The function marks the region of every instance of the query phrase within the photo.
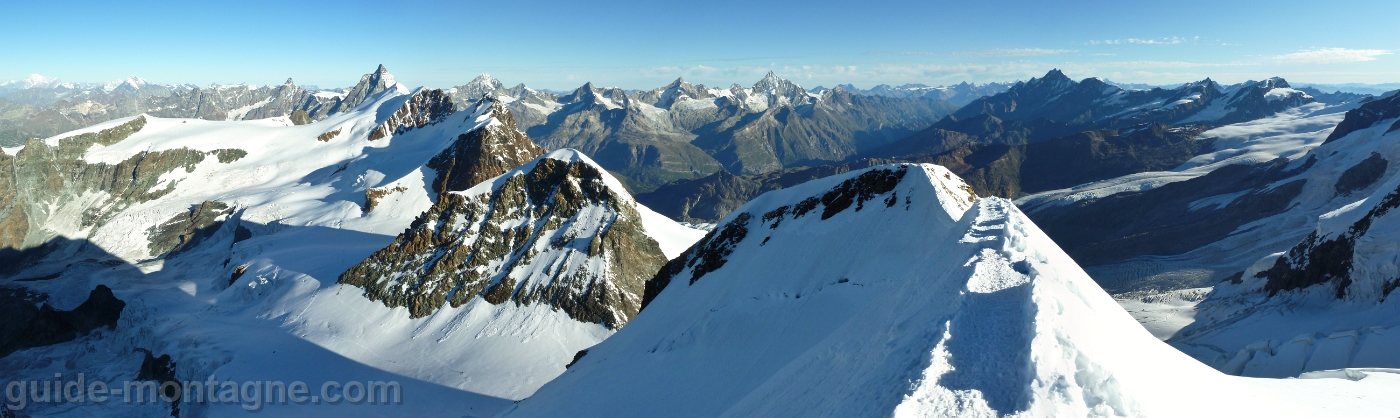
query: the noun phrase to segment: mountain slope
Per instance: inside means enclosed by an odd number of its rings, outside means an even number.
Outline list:
[[[1400,383],[1400,376],[1298,383],[1259,382],[1222,375],[1152,338],[1007,200],[992,198],[977,201],[951,172],[932,165],[889,165],[852,172],[765,194],[739,209],[682,256],[671,261],[653,282],[645,309],[627,328],[585,353],[569,370],[503,416],[982,416],[1303,415],[1327,412],[1316,405],[1296,404],[1290,396],[1306,392],[1361,395],[1349,407],[1371,414],[1384,414],[1385,390]]]

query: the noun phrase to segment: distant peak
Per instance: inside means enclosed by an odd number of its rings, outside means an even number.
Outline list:
[[[294,85],[293,79],[289,77],[285,82],[284,85]]]
[[[388,71],[386,67],[382,64],[380,64],[375,72],[375,73],[380,74],[384,74],[388,73]]]

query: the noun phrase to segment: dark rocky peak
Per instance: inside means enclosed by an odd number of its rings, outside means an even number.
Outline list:
[[[396,83],[392,75],[388,73],[387,69],[381,64],[375,72],[363,75],[357,85],[350,90],[336,109],[330,113],[337,113],[346,112],[363,103],[371,97],[387,90],[388,88]]]
[[[463,191],[483,181],[498,176],[543,154],[544,150],[518,128],[512,114],[506,106],[494,98],[486,97],[479,100],[468,109],[476,116],[488,116],[500,122],[499,126],[492,124],[459,135],[455,142],[428,162],[427,166],[437,172],[432,184],[432,190],[440,194],[455,191]]]
[[[1212,90],[1219,93],[1225,89],[1209,77],[1199,81],[1188,83],[1182,86],[1182,89],[1193,90]]]
[[[1033,78],[1025,82],[1021,89],[1030,90],[1045,90],[1060,91],[1068,89],[1078,84],[1057,69],[1053,69],[1044,76],[1040,78]]]
[[[797,106],[811,101],[805,90],[796,84],[779,77],[771,71],[752,87],[752,95],[765,95],[768,99],[768,106],[773,107],[785,105]]]
[[[470,193],[446,193],[391,244],[342,274],[338,282],[363,288],[366,297],[392,307],[406,307],[411,318],[427,316],[444,306],[458,307],[479,298],[490,304],[543,305],[564,312],[577,321],[603,324],[612,329],[618,329],[638,313],[646,282],[667,261],[656,241],[647,235],[634,203],[621,191],[608,186],[607,173],[574,151],[564,150],[546,155],[492,180],[491,189]]]
[[[295,85],[292,78],[289,77],[284,83],[284,85]]]
[[[598,88],[590,82],[587,82],[567,95],[560,97],[559,101],[565,104],[578,103],[582,102],[587,103],[596,103],[601,89]]]
[[[1122,88],[1108,83],[1101,78],[1097,77],[1090,77],[1079,82],[1075,88],[1075,90],[1089,97],[1107,97],[1124,91]]]

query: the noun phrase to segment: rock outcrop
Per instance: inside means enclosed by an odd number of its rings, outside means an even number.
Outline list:
[[[104,285],[97,285],[81,305],[69,311],[58,310],[45,303],[36,308],[34,295],[15,289],[0,289],[0,312],[6,319],[0,326],[0,358],[18,350],[54,344],[72,340],[89,333],[99,328],[115,328],[120,315],[126,304],[114,296],[111,289]]]
[[[378,127],[369,134],[368,139],[372,141],[393,135],[401,134],[411,130],[440,122],[457,110],[454,105],[450,96],[438,89],[431,90],[423,89],[414,94],[394,113]]]
[[[436,176],[432,183],[433,190],[439,194],[451,191],[463,191],[472,186],[526,163],[544,153],[543,149],[517,128],[512,112],[500,103],[489,97],[475,103],[472,111],[480,117],[494,118],[499,124],[494,123],[458,136],[457,140],[449,147],[431,159],[426,166],[436,171]]]
[[[608,185],[607,173],[574,151],[566,150],[548,154],[464,193],[446,193],[391,244],[343,273],[338,282],[363,288],[365,296],[391,307],[407,307],[411,317],[424,317],[445,306],[458,307],[479,298],[488,303],[543,304],[562,311],[578,321],[599,323],[615,330],[630,320],[640,309],[645,283],[666,261],[656,241],[647,235],[636,207],[624,191]]]

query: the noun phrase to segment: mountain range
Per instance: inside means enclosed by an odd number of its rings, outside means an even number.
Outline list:
[[[10,381],[57,381],[80,372],[87,381],[183,382],[209,378],[291,382],[395,382],[406,396],[397,404],[268,403],[263,412],[283,415],[620,416],[1238,416],[1393,416],[1400,360],[1395,233],[1399,191],[1400,94],[1362,96],[1298,90],[1279,78],[1224,87],[1208,79],[1173,88],[1125,89],[1099,79],[1071,80],[1058,71],[1006,87],[962,84],[947,90],[997,89],[955,109],[941,89],[880,87],[883,95],[838,88],[809,90],[770,74],[751,87],[712,88],[683,81],[643,92],[586,85],[565,94],[505,86],[487,75],[451,89],[408,88],[381,66],[350,88],[331,92],[295,87],[188,89],[136,98],[157,87],[133,78],[106,88],[32,77],[23,91],[85,90],[68,97],[150,104],[197,96],[243,107],[180,105],[118,117],[0,149],[0,312],[0,376]],[[91,404],[34,401],[19,416],[217,416],[247,413],[245,403],[156,401]]]

